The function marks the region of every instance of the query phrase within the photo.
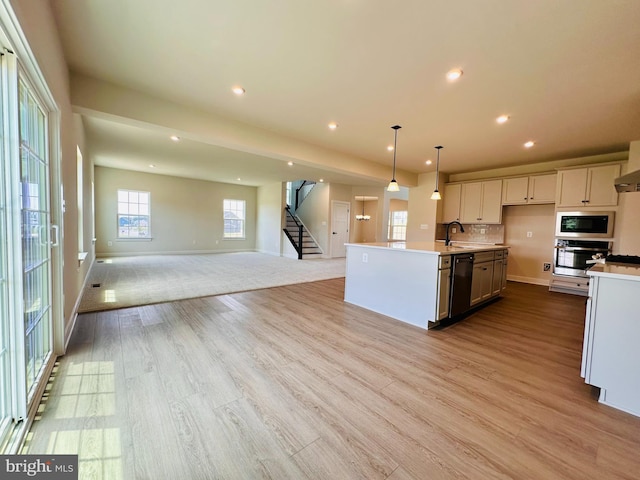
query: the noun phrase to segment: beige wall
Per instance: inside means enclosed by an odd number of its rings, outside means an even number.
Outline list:
[[[376,237],[378,218],[377,214],[378,210],[378,199],[362,201],[355,200],[352,203],[352,228],[350,238],[350,242],[355,243],[367,243],[376,242]],[[370,215],[370,219],[361,221],[355,220],[355,216],[363,213],[363,203],[365,215]]]
[[[59,110],[60,144],[53,147],[59,149],[61,161],[59,186],[64,194],[65,210],[63,214],[62,208],[52,210],[52,222],[62,226],[62,247],[63,251],[62,286],[64,297],[63,314],[64,318],[65,340],[70,334],[70,327],[75,317],[75,309],[80,296],[83,283],[91,261],[86,261],[80,266],[78,262],[78,214],[76,192],[76,145],[83,143],[82,125],[74,122],[69,95],[69,81],[67,68],[49,1],[43,0],[23,1],[11,0],[12,7]],[[83,231],[92,232],[92,220],[90,215],[85,215]],[[91,196],[90,189],[84,189],[84,205],[91,205]],[[87,155],[85,177],[90,179],[90,161]],[[53,189],[59,187],[54,182]]]
[[[543,262],[553,264],[555,217],[555,204],[547,205],[523,205],[503,207],[503,222],[505,226],[505,243],[510,246],[507,271],[508,279],[524,282],[547,285],[551,278],[551,271],[543,272]],[[532,236],[527,238],[527,232],[531,232]]]
[[[423,174],[419,176],[419,186],[410,189],[409,194],[409,207],[407,231],[407,241],[434,241],[436,237],[436,220],[441,209],[442,200],[437,201],[430,198],[435,188],[435,172],[428,174]]]
[[[256,207],[257,189],[253,187],[219,183],[101,167],[95,167],[96,198],[96,250],[97,256],[170,253],[224,252],[254,250],[256,246]],[[128,189],[146,191],[151,193],[151,241],[117,240],[117,189]],[[246,201],[246,239],[223,239],[223,199],[238,199]]]
[[[616,220],[614,236],[616,240],[614,243],[613,252],[617,254],[634,255],[640,255],[640,192],[624,193],[619,195],[619,206]],[[627,172],[640,170],[640,139],[630,143],[629,160],[627,167]]]
[[[282,251],[282,242],[289,239],[283,239],[283,231],[285,196],[285,184],[278,182],[266,186],[258,187],[257,192],[256,219],[256,250],[260,252],[275,255],[281,255]]]

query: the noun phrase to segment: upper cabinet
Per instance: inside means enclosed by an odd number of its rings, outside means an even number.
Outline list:
[[[460,219],[461,223],[493,223],[498,224],[501,222],[502,204],[502,180],[492,180],[488,181],[463,183],[461,188]]]
[[[502,205],[508,205],[555,203],[556,193],[557,174],[546,174],[544,175],[535,175],[523,177],[507,178],[503,179],[502,196]]]
[[[618,204],[618,195],[613,182],[620,174],[620,164],[607,164],[602,165],[563,170],[559,170],[557,184],[557,207],[614,206]]]
[[[453,221],[460,221],[461,188],[463,185],[459,184],[445,184],[443,192],[443,217],[442,219],[443,223],[449,223]]]

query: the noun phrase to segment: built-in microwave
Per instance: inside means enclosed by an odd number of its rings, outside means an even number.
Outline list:
[[[611,211],[591,211],[587,212],[557,212],[556,227],[556,237],[581,238],[609,238],[613,237],[614,219],[615,212]]]

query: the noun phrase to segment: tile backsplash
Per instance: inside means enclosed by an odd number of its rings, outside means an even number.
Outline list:
[[[504,244],[504,225],[486,224],[463,224],[465,232],[461,233],[459,226],[453,224],[450,228],[450,240],[455,241],[501,244]],[[436,228],[436,239],[440,240],[444,240],[446,235],[446,228],[445,224],[438,224]],[[451,233],[451,230],[455,227],[457,231],[456,233]]]

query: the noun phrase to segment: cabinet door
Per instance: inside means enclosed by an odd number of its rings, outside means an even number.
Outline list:
[[[482,283],[483,263],[474,264],[473,269],[470,305],[472,306],[478,303],[482,300]]]
[[[557,207],[563,207],[582,206],[585,199],[586,201],[586,188],[588,172],[588,168],[579,168],[581,169],[563,170],[558,173],[558,177],[557,186],[558,190],[557,195]]]
[[[439,271],[438,298],[437,316],[437,320],[440,320],[449,316],[449,303],[450,291],[451,269],[444,269]]]
[[[482,182],[482,194],[481,213],[479,221],[482,223],[493,223],[498,224],[501,222],[502,204],[502,180],[494,180],[490,181]]]
[[[453,221],[460,221],[461,191],[461,184],[446,184],[443,191],[443,217],[442,219],[443,223],[449,223]]]
[[[586,199],[589,201],[584,205],[591,206],[614,206],[618,204],[618,194],[614,185],[614,181],[620,174],[620,164],[607,165],[592,167],[588,168],[587,185],[587,194]]]
[[[549,174],[547,175],[538,175],[529,177],[528,203],[536,204],[541,203],[554,203],[556,198],[557,174]]]
[[[506,289],[507,285],[507,278],[508,256],[508,250],[504,250],[503,256],[502,277],[502,290]]]
[[[486,262],[482,264],[481,291],[481,300],[486,300],[492,297],[493,285],[493,270],[494,262]]]
[[[503,205],[527,204],[528,199],[529,177],[518,177],[516,178],[507,178],[503,180],[502,201]]]
[[[482,188],[482,182],[474,182],[472,183],[468,183],[462,184],[461,193],[461,199],[460,218],[462,223],[479,223],[481,219],[480,208],[481,208]]]
[[[500,294],[502,289],[503,265],[503,260],[499,259],[494,261],[493,267],[492,282],[492,296],[496,296]]]

